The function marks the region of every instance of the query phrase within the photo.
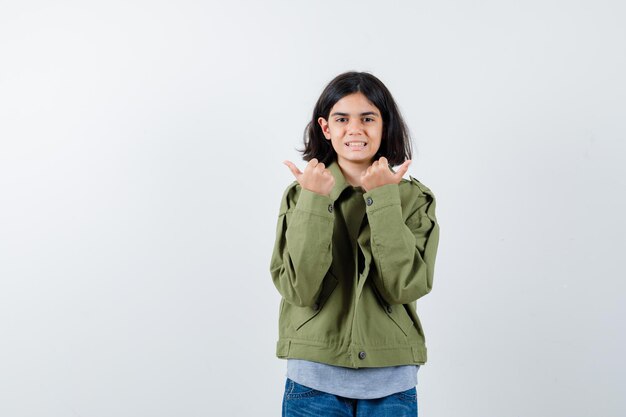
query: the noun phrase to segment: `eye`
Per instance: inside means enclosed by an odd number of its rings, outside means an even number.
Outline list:
[[[341,118],[337,118],[336,121],[340,123],[342,123],[348,120],[346,119],[348,118],[342,117]]]
[[[364,122],[373,122],[374,120],[374,119],[370,117],[366,117],[362,120],[364,120]]]

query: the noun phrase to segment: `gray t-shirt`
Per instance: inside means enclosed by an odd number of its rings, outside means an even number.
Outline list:
[[[348,398],[359,399],[371,399],[384,397],[399,392],[405,391],[417,385],[417,377],[418,365],[410,365],[376,368],[360,368],[356,369],[336,366],[299,359],[288,359],[287,364],[287,377],[299,384],[324,392]]]

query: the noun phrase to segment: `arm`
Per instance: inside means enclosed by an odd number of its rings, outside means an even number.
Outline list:
[[[365,199],[371,198],[371,205],[365,205],[371,232],[371,239],[372,256],[378,273],[374,275],[374,284],[384,298],[391,304],[406,304],[414,301],[431,291],[432,287],[435,261],[439,238],[439,227],[435,215],[435,198],[431,191],[422,185],[417,186],[417,181],[413,179],[412,187],[418,187],[420,192],[406,220],[403,220],[399,188],[398,184],[389,184],[374,188],[363,195]]]
[[[276,232],[276,238],[270,265],[270,272],[275,286],[286,301],[297,306],[313,306],[321,290],[323,280],[330,267],[332,260],[332,238],[334,222],[334,212],[331,197],[300,188],[300,193],[294,208],[290,207],[290,193],[296,192],[296,187],[289,187],[284,193],[279,213]]]

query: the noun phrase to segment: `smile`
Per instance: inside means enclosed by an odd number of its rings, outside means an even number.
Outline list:
[[[344,145],[351,149],[363,149],[367,144],[364,142],[359,142],[355,141],[353,142],[349,142]]]

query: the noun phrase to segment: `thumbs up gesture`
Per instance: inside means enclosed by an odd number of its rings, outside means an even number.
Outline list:
[[[371,166],[361,174],[361,181],[363,189],[367,191],[380,186],[390,184],[398,184],[407,171],[412,160],[406,160],[398,169],[395,173],[390,170],[388,164],[388,160],[384,157],[382,157],[378,160],[373,162]]]
[[[329,196],[335,183],[335,180],[331,172],[327,169],[323,163],[319,163],[317,159],[313,158],[308,163],[303,172],[300,171],[295,164],[287,160],[282,162],[287,165],[302,188],[323,195]]]

